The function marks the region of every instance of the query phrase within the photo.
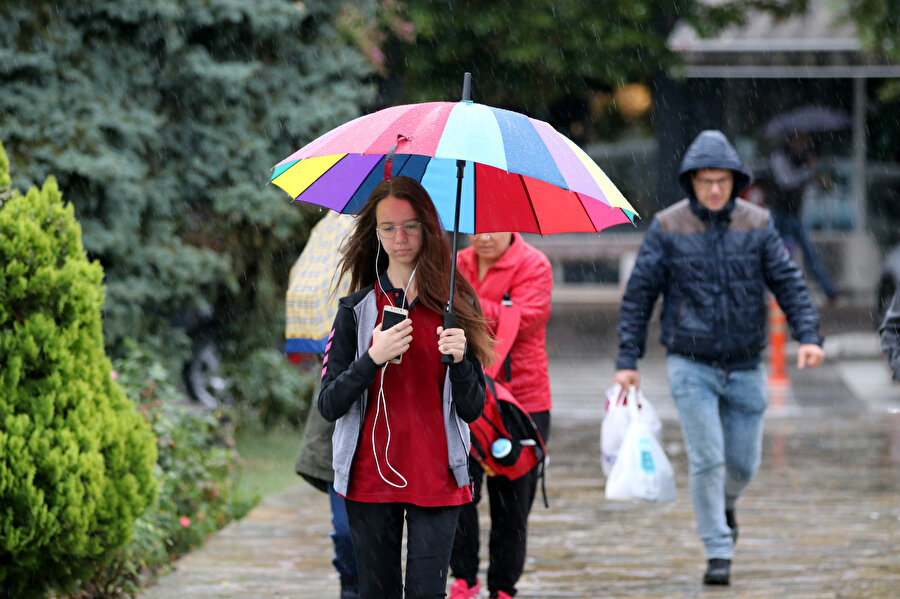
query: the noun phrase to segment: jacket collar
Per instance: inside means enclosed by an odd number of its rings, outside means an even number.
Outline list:
[[[408,310],[417,303],[418,297],[415,298],[411,304],[405,299],[405,291],[401,288],[394,287],[385,271],[379,275],[379,279],[374,285],[376,296],[387,295],[391,304]],[[402,301],[403,305],[399,305]]]
[[[690,193],[689,198],[690,208],[695,215],[703,222],[718,223],[728,223],[731,219],[731,214],[734,209],[736,202],[736,195],[733,194],[726,205],[720,210],[716,211],[712,211],[700,204],[694,193]]]

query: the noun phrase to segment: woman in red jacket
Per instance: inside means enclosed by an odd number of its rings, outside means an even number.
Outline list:
[[[472,245],[458,253],[458,270],[473,284],[496,342],[497,360],[485,373],[502,382],[531,415],[545,441],[549,437],[551,400],[546,349],[546,326],[550,316],[553,279],[549,261],[543,253],[526,243],[520,234],[505,232],[471,236]],[[536,491],[539,465],[515,481],[501,476],[489,477],[487,482],[491,520],[487,582],[490,597],[505,598],[515,596],[515,586],[522,572],[526,554],[527,520]],[[456,579],[451,588],[451,599],[467,599],[479,596],[480,584],[477,579],[479,538],[477,506],[485,473],[477,461],[470,457],[469,466],[474,485],[474,501],[461,509],[451,560],[451,572]]]

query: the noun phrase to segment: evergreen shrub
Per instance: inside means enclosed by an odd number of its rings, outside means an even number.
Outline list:
[[[71,204],[64,205],[55,179],[49,177],[41,189],[33,187],[23,196],[10,191],[7,155],[0,144],[0,187],[5,187],[0,208],[0,587],[7,596],[19,598],[44,597],[52,588],[69,588],[87,576],[130,539],[135,521],[153,501],[158,487],[153,468],[158,454],[150,428],[111,376],[112,366],[105,353],[101,320],[103,268],[87,259]]]

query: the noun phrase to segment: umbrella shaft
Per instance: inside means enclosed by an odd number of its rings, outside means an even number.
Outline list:
[[[453,235],[452,240],[452,255],[450,279],[450,290],[447,311],[452,313],[454,297],[455,287],[458,240],[461,203],[462,182],[464,174],[465,160],[457,160],[457,165],[458,171],[457,175],[458,181],[457,185]]]

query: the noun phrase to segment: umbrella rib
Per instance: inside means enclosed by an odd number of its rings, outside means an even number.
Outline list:
[[[569,190],[572,194],[573,193],[578,201],[578,204],[582,209],[587,219],[595,230],[594,233],[599,233],[601,229],[597,225],[594,221],[584,204],[584,201],[580,195],[584,195],[589,198],[591,197],[584,194],[580,194],[577,192]],[[616,207],[610,206],[612,208],[623,210],[619,207]]]
[[[473,236],[478,230],[478,217],[477,202],[475,192],[477,188],[477,166],[473,161],[472,168],[473,186],[472,219],[473,221],[472,228]],[[460,211],[463,209],[460,206]]]
[[[360,187],[367,181],[374,171],[380,167],[383,169],[384,162],[381,160],[377,160],[373,165],[366,173],[360,183]],[[356,195],[356,192],[353,192],[347,200],[341,207],[340,213],[347,214],[344,212],[353,200]],[[363,201],[367,201],[366,197]],[[358,186],[357,191],[360,190]]]
[[[516,175],[520,182],[522,186],[524,192],[528,200],[528,205],[532,212],[533,217],[538,230],[538,234],[542,236],[544,235],[541,229],[541,225],[537,215],[535,211],[533,203],[527,186],[525,183],[523,175],[519,174]]]

